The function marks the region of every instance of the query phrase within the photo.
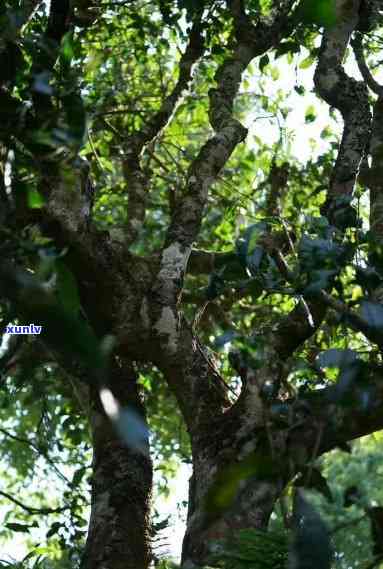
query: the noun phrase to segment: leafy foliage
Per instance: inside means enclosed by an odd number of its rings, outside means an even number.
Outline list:
[[[89,319],[91,297],[82,291],[75,272],[85,271],[83,249],[69,233],[76,216],[70,214],[65,230],[57,229],[57,218],[43,218],[52,189],[63,183],[66,208],[92,212],[93,234],[102,235],[119,251],[123,249],[129,215],[129,157],[137,153],[141,176],[150,181],[144,220],[133,245],[126,252],[131,274],[142,257],[154,257],[168,237],[169,222],[188,185],[191,164],[211,135],[209,99],[217,81],[217,71],[230,53],[236,34],[228,8],[223,2],[179,0],[92,3],[73,2],[74,26],[60,20],[53,25],[44,1],[29,13],[29,2],[6,1],[0,7],[0,229],[1,327],[38,321],[46,332],[44,343],[35,338],[5,337],[0,353],[1,499],[5,511],[0,537],[9,542],[14,534],[25,534],[32,555],[21,562],[23,567],[74,567],[80,563],[89,511],[91,445],[81,389],[99,387],[108,375],[108,357],[112,348],[100,318]],[[250,376],[270,362],[266,341],[275,334],[282,319],[301,306],[312,331],[287,359],[281,385],[264,384],[261,395],[268,405],[268,424],[274,434],[284,429],[293,433],[302,417],[292,414],[289,402],[329,387],[328,405],[354,409],[358,417],[374,413],[377,390],[372,378],[381,373],[383,310],[379,293],[383,279],[380,244],[369,223],[367,187],[360,176],[355,194],[334,198],[332,214],[325,203],[337,154],[341,122],[332,106],[329,115],[310,91],[322,33],[330,33],[338,23],[335,2],[328,0],[295,2],[292,30],[272,48],[256,57],[245,72],[232,112],[248,129],[247,145],[238,145],[217,176],[209,194],[195,248],[215,255],[208,270],[188,270],[179,302],[185,316],[235,398]],[[303,497],[295,506],[296,523],[290,548],[285,533],[244,530],[231,542],[219,543],[220,557],[211,562],[227,569],[282,567],[290,550],[290,567],[330,567],[331,550],[327,528],[364,514],[361,539],[354,533],[352,548],[342,536],[335,540],[335,563],[340,567],[353,566],[380,552],[376,527],[382,497],[378,487],[380,436],[354,445],[352,457],[337,454],[325,459],[323,471],[315,463],[299,469],[293,487],[315,490],[319,514]],[[158,493],[164,496],[180,462],[192,463],[190,443],[177,401],[154,364],[139,362],[140,382],[149,418],[152,452],[158,473]],[[242,484],[252,477],[273,480],[282,467],[259,452],[221,468],[205,500],[209,523],[231,507]],[[180,79],[180,54],[185,50],[192,25],[203,14],[204,53],[195,68],[191,87],[150,142],[140,146],[139,133],[145,133]],[[149,433],[133,408],[120,411],[117,426],[130,448],[143,449]],[[369,61],[375,67],[381,59],[381,22],[378,17],[376,29],[365,37]],[[272,13],[272,1],[250,1],[246,12],[255,22],[268,21]],[[309,303],[328,301],[329,294],[334,301],[318,324]],[[61,362],[75,373],[86,368],[88,386],[74,384]],[[92,206],[79,196],[89,178],[95,187]],[[52,483],[56,494],[47,505],[47,489]],[[367,472],[362,457],[374,468],[374,477]],[[111,288],[105,287],[105,305],[112,296]],[[97,280],[91,270],[85,281]],[[337,429],[335,413],[331,429]]]

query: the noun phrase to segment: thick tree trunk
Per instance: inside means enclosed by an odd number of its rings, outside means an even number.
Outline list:
[[[282,488],[282,481],[272,480],[273,481],[256,480],[254,476],[239,483],[238,492],[230,507],[219,513],[210,510],[206,503],[206,496],[210,490],[198,488],[197,476],[193,475],[190,481],[189,492],[189,505],[187,529],[184,538],[182,554],[182,569],[191,569],[199,567],[208,563],[212,552],[211,546],[215,541],[228,537],[231,533],[241,529],[253,528],[258,529],[266,529],[271,514]],[[226,489],[230,481],[226,480]]]
[[[148,447],[144,453],[138,453],[126,446],[114,431],[109,419],[105,416],[98,399],[98,395],[94,394],[92,403],[91,422],[94,449],[93,466],[91,515],[89,529],[82,569],[147,569],[151,560],[150,537],[150,508],[152,481],[152,467]],[[120,404],[132,406],[143,416],[143,408],[140,402],[134,371],[129,363],[122,365],[115,363],[111,376],[111,387]]]
[[[276,437],[271,450],[265,433],[261,430],[244,441],[239,437],[237,421],[241,414],[229,413],[215,421],[211,422],[209,432],[200,437],[192,436],[193,473],[189,487],[189,502],[187,526],[182,550],[182,568],[189,569],[208,564],[212,551],[211,546],[215,541],[229,537],[232,533],[242,529],[266,529],[276,502],[287,481],[295,472],[281,468],[281,455],[286,456],[286,435],[282,430]]]

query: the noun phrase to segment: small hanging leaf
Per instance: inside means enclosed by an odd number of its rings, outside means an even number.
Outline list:
[[[116,430],[125,444],[134,451],[147,456],[149,449],[148,443],[149,439],[149,431],[147,425],[142,416],[132,407],[121,407],[111,391],[104,386],[100,391],[100,399],[104,408],[105,412],[114,425]]]
[[[266,54],[265,54],[260,58],[259,63],[259,68],[262,73],[264,69],[268,64],[269,64],[270,60],[268,55]]]
[[[209,277],[209,283],[205,291],[206,299],[210,301],[218,297],[224,290],[225,286],[225,282],[220,273],[213,272]]]
[[[66,311],[73,314],[78,314],[80,310],[81,306],[77,282],[73,274],[62,259],[56,259],[54,266],[56,275],[56,298]]]
[[[294,88],[295,91],[301,96],[305,94],[305,89],[303,85],[296,85]]]
[[[49,538],[56,534],[62,526],[63,524],[59,522],[54,522],[46,534],[46,538]]]
[[[73,476],[72,481],[72,486],[77,487],[81,482],[88,469],[86,468],[88,467],[82,467],[76,471]]]
[[[62,60],[65,64],[69,65],[72,60],[74,56],[73,36],[73,32],[69,32],[64,35],[64,36],[61,42],[60,56]]]
[[[45,201],[42,195],[35,189],[28,188],[27,193],[27,204],[29,208],[34,209],[38,209],[42,208],[45,202]]]
[[[308,124],[315,121],[317,117],[315,109],[313,105],[311,105],[306,109],[305,116],[305,123]]]
[[[78,145],[82,144],[85,136],[86,128],[86,113],[82,98],[79,94],[74,92],[62,98],[63,106],[65,111],[68,127],[68,141]]]
[[[267,224],[264,222],[259,222],[248,227],[240,238],[236,241],[236,249],[238,257],[243,267],[253,276],[257,274],[264,256],[264,248],[258,244],[261,236],[267,229]]]
[[[299,66],[300,69],[306,69],[308,68],[314,63],[315,59],[310,55],[303,60],[302,61]],[[303,94],[303,92],[296,91],[300,94]],[[303,87],[302,89],[304,89]]]
[[[149,430],[143,418],[132,408],[125,407],[121,409],[119,416],[116,423],[116,428],[122,439],[127,445],[131,449],[142,454],[147,455],[148,453]]]
[[[239,335],[233,330],[228,330],[228,331],[221,335],[216,337],[214,341],[214,346],[216,349],[220,349],[224,347],[227,343],[229,343]]]

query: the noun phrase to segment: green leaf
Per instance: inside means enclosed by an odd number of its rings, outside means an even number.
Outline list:
[[[36,526],[17,523],[6,523],[5,526],[6,527],[12,531],[16,532],[25,533],[29,533],[30,529]]]
[[[63,525],[62,523],[58,522],[54,522],[46,534],[46,538],[49,538],[56,534]]]
[[[310,123],[315,121],[317,117],[315,107],[312,105],[308,106],[305,113],[305,120],[306,124]]]
[[[206,514],[210,520],[217,517],[230,507],[238,491],[242,481],[254,476],[259,480],[268,479],[272,479],[278,476],[280,469],[279,465],[269,457],[258,454],[252,454],[240,462],[230,465],[222,469],[217,473],[216,478],[206,496],[205,506]]]
[[[28,188],[27,191],[27,204],[29,208],[34,209],[38,209],[42,208],[45,202],[45,201],[43,197],[37,190],[32,188]]]
[[[298,12],[300,19],[307,24],[315,24],[321,27],[330,28],[334,26],[337,20],[336,9],[336,4],[335,0],[302,0]]]
[[[57,259],[55,262],[55,270],[57,278],[56,283],[56,295],[59,302],[67,312],[76,315],[79,313],[81,306],[77,283],[77,282],[73,274],[62,259]]]
[[[88,467],[80,467],[74,474],[72,480],[72,486],[77,487],[81,482],[88,469],[86,468]]]
[[[73,39],[73,32],[69,32],[64,35],[64,36],[61,43],[60,55],[63,62],[68,65],[70,64],[74,56]]]
[[[294,88],[295,91],[301,96],[305,94],[305,89],[303,85],[296,85]]]
[[[314,62],[316,60],[311,56],[313,55],[310,55],[307,57],[300,63],[299,68],[302,69],[306,69],[310,67]]]
[[[321,139],[325,140],[331,137],[333,134],[332,130],[328,127],[325,127],[321,132],[320,136],[321,138]]]
[[[266,54],[265,54],[260,58],[259,63],[259,68],[262,73],[264,69],[270,62],[269,56]]]

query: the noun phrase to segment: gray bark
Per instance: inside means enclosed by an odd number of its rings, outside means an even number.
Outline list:
[[[152,478],[152,467],[148,445],[144,452],[137,452],[129,448],[114,431],[109,419],[105,415],[96,392],[91,397],[91,425],[93,445],[93,465],[91,515],[87,540],[82,569],[147,569],[151,559],[150,534],[150,517]],[[144,419],[144,412],[136,384],[136,375],[132,366],[128,361],[123,366],[116,362],[112,369],[110,386],[121,404],[136,409]]]

